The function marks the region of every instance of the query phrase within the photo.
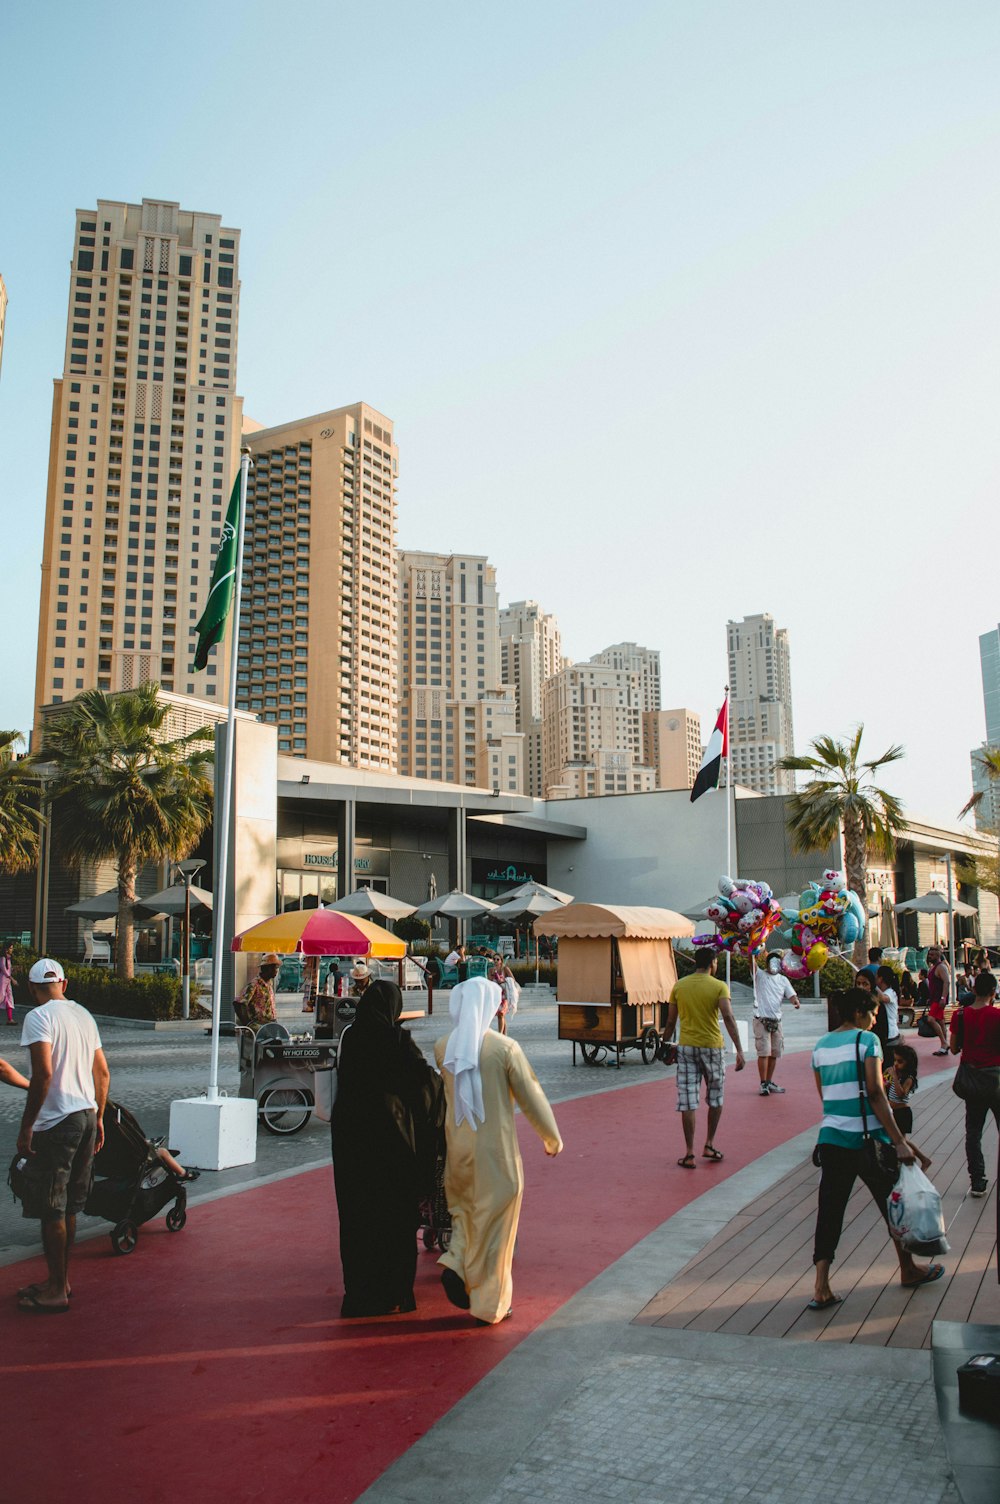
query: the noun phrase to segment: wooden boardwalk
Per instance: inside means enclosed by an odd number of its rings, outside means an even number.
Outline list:
[[[812,1247],[819,1173],[808,1160],[737,1215],[635,1318],[637,1324],[740,1335],[766,1336],[802,1341],[855,1342],[887,1347],[930,1348],[933,1320],[1000,1325],[1000,1286],[997,1279],[997,1188],[994,1169],[988,1197],[971,1199],[964,1155],[964,1106],[946,1086],[916,1094],[913,1139],[934,1161],[928,1172],[942,1196],[951,1252],[938,1258],[947,1271],[940,1281],[911,1291],[900,1288],[897,1259],[868,1190],[858,1184],[848,1206],[831,1282],[843,1303],[819,1314],[804,1309],[813,1293]],[[997,1164],[997,1135],[991,1116],[982,1140],[988,1172]]]

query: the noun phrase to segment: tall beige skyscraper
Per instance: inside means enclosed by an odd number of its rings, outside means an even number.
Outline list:
[[[395,710],[397,659],[396,620],[395,485],[399,461],[390,420],[362,402],[278,426],[246,432],[244,441],[254,457],[248,483],[244,584],[237,679],[237,703],[278,726],[278,752],[365,768],[397,769]]]
[[[661,705],[660,672],[660,653],[656,650],[651,650],[632,642],[623,642],[612,645],[591,658],[590,662],[634,674],[637,678],[642,711],[658,711]]]
[[[145,199],[141,205],[104,201],[76,215],[63,375],[55,381],[43,550],[36,680],[36,707],[62,701],[89,687],[117,690],[158,679],[166,690],[221,700],[226,695],[228,665],[216,647],[206,673],[191,674],[197,620],[203,610],[231,483],[238,465],[242,402],[235,392],[239,294],[239,231],[224,227],[219,216],[183,210],[174,202]]]
[[[789,644],[787,630],[776,628],[772,617],[766,613],[727,623],[730,700],[730,754],[734,781],[764,794],[780,794],[794,792],[794,775],[777,768],[778,759],[794,754],[794,744]]]
[[[654,770],[658,789],[680,789],[692,787],[700,767],[702,752],[700,715],[683,707],[656,711],[643,711],[642,719],[643,741],[643,762]]]
[[[523,735],[517,731],[515,695],[501,680],[498,605],[495,570],[483,556],[447,555],[405,550],[399,552],[399,771],[410,776],[475,785],[488,778],[486,786],[521,792],[524,785]]]
[[[543,792],[542,743],[542,694],[544,683],[562,669],[561,636],[555,616],[544,613],[536,601],[518,601],[500,610],[499,617],[502,682],[513,687],[517,706],[517,730],[523,733],[526,763],[526,793],[540,798]]]
[[[2,374],[2,366],[5,324],[8,298],[7,291],[2,274],[0,274],[0,374]]]
[[[647,791],[655,788],[655,771],[642,763],[642,690],[637,673],[590,662],[566,666],[545,684],[543,692],[543,774],[545,797],[591,797],[596,795]]]

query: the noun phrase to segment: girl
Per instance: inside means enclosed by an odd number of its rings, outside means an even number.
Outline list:
[[[885,1079],[887,1097],[894,1117],[904,1136],[912,1132],[913,1118],[912,1111],[908,1104],[909,1099],[918,1088],[918,1058],[915,1050],[903,1043],[892,1047],[891,1062],[886,1072]]]

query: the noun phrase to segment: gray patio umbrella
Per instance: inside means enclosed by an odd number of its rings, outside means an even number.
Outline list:
[[[107,919],[116,917],[119,909],[119,900],[117,887],[116,887],[66,907],[66,913],[73,914],[83,918],[98,919]]]
[[[956,899],[949,904],[948,896],[935,891],[931,891],[917,898],[896,903],[894,907],[896,913],[948,914],[951,910],[955,915],[970,916],[977,914],[978,910],[973,906]]]
[[[496,904],[487,900],[478,898],[457,889],[419,905],[414,911],[414,916],[421,919],[444,918],[459,920],[481,917],[495,910]]]
[[[155,912],[173,917],[181,916],[185,911],[185,884],[179,883],[170,886],[149,897],[136,901],[136,909]],[[200,908],[213,909],[213,894],[193,884],[190,889],[192,910]]]
[[[370,919],[375,918],[394,920],[411,916],[414,912],[415,906],[373,889],[362,888],[325,907],[356,916]]]

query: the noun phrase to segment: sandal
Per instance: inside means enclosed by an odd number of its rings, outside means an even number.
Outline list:
[[[719,1162],[724,1159],[724,1155],[715,1149],[714,1145],[706,1144],[702,1157],[712,1162]]]
[[[696,1163],[694,1154],[690,1153],[677,1161],[677,1165],[682,1168],[692,1170],[696,1168]]]

